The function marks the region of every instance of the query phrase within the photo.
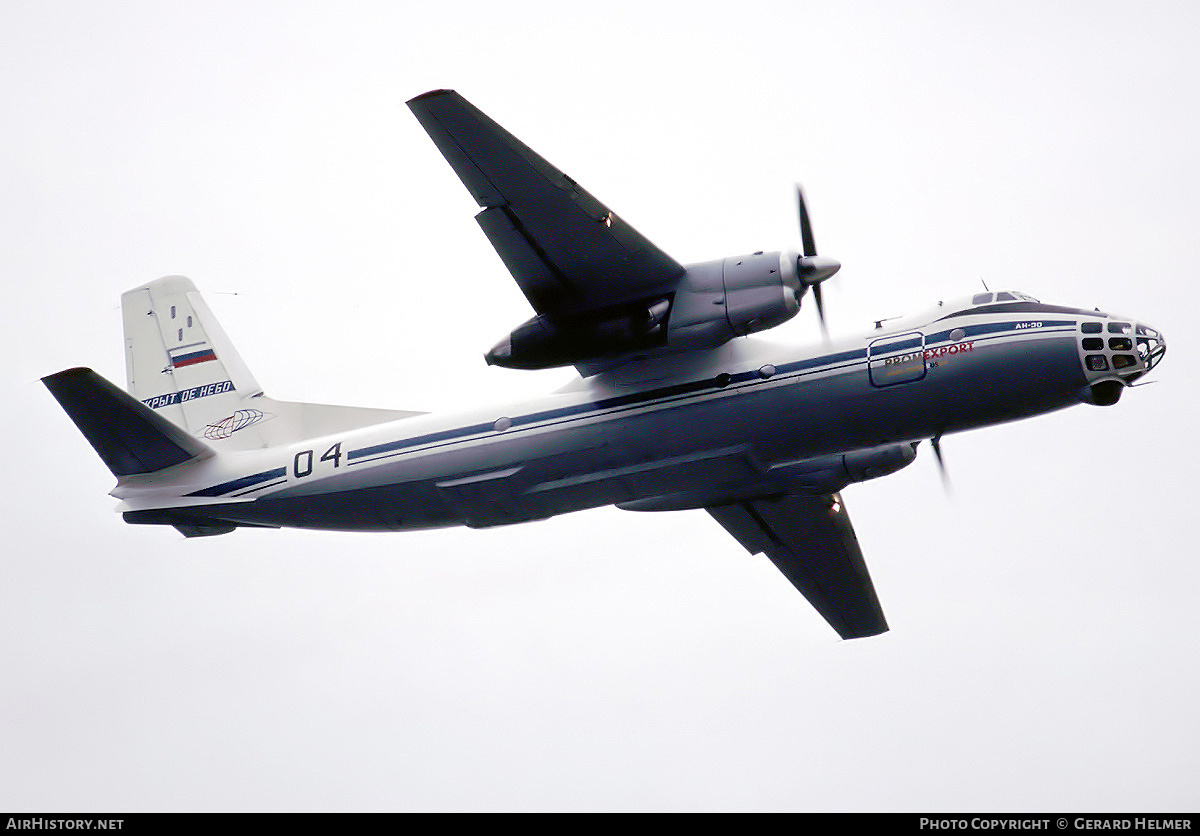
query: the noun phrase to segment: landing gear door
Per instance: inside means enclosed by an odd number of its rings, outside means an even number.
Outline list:
[[[919,332],[908,332],[881,338],[870,342],[868,349],[868,363],[870,379],[873,385],[880,387],[888,386],[922,379],[926,374],[924,335]]]

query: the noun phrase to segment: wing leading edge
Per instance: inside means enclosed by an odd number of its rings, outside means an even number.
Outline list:
[[[478,222],[538,314],[572,314],[593,311],[669,292],[686,270],[564,174],[452,90],[433,90],[409,101],[408,105],[481,208]]]
[[[843,639],[860,638],[881,634],[889,629],[844,504],[838,494],[820,496],[788,496],[778,500],[764,499],[706,508],[708,512],[752,554],[764,553],[827,621]]]

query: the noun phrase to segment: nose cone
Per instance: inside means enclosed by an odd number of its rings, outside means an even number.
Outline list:
[[[1143,323],[1137,323],[1134,338],[1138,354],[1146,372],[1154,368],[1162,359],[1165,355],[1166,347],[1165,339],[1162,333]]]
[[[1117,403],[1124,389],[1139,380],[1161,362],[1166,350],[1165,338],[1161,332],[1141,322],[1100,313],[1098,317],[1082,322],[1080,326],[1080,347],[1087,383],[1079,395],[1085,403],[1107,406]]]

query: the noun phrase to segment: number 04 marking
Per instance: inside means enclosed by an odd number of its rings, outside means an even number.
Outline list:
[[[305,450],[297,453],[294,458],[293,465],[293,473],[296,478],[302,478],[311,475],[314,469],[314,450]],[[332,462],[332,467],[336,468],[340,466],[340,462],[342,455],[342,442],[337,442],[320,457],[319,462]]]

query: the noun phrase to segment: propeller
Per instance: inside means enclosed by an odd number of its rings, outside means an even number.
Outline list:
[[[799,220],[803,252],[797,261],[797,269],[800,280],[805,286],[811,287],[822,330],[828,340],[828,331],[824,309],[821,283],[838,272],[842,264],[834,259],[818,255],[810,221],[802,188],[797,184],[796,189]]]
[[[950,480],[941,449],[940,439],[942,438],[940,433],[929,440],[934,454],[945,491],[950,494]]]

